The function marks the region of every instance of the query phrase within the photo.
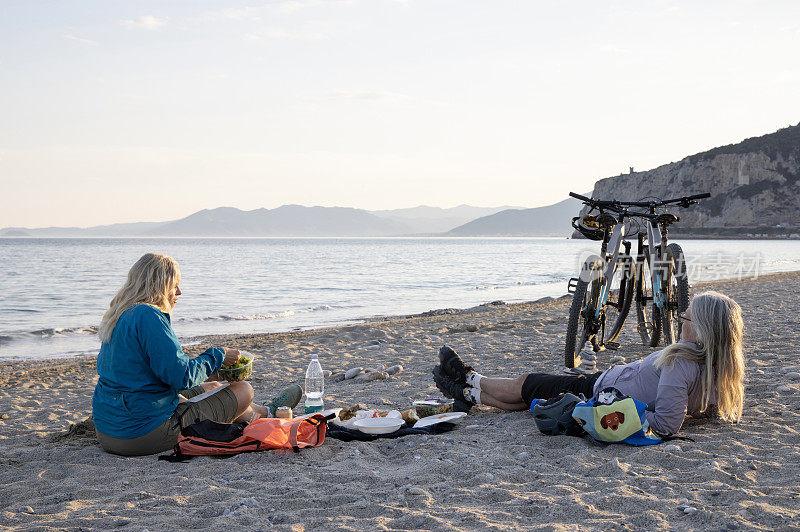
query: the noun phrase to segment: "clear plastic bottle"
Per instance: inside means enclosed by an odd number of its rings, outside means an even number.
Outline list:
[[[305,393],[306,397],[305,404],[305,413],[312,413],[320,411],[324,409],[323,394],[324,396],[324,377],[321,365],[317,355],[312,355],[312,359],[308,366],[305,377]]]

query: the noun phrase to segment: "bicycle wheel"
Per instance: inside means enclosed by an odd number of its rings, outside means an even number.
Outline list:
[[[598,259],[588,259],[584,265],[580,278],[576,284],[569,315],[565,349],[565,367],[570,368],[575,367],[575,358],[592,333],[596,333],[597,327],[594,323],[595,311],[599,297],[600,285],[602,281],[602,262]]]
[[[684,256],[680,245],[672,243],[667,246],[666,255],[664,260],[663,279],[667,287],[667,291],[665,299],[665,308],[662,314],[662,327],[665,345],[670,345],[680,339],[681,326],[679,314],[685,312],[689,304],[689,291],[688,278]]]
[[[628,255],[619,256],[612,278],[611,285],[612,289],[604,309],[605,319],[604,323],[606,327],[604,342],[613,342],[618,338],[631,307],[635,285],[635,273],[633,259]]]
[[[644,248],[643,254],[637,262],[636,269],[636,302],[638,329],[644,345],[655,347],[660,341],[662,321],[659,308],[655,305],[654,298],[651,273],[651,257],[649,248]]]

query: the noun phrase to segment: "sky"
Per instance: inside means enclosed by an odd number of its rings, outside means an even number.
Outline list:
[[[764,134],[800,122],[800,3],[741,1],[676,2],[638,1],[541,2],[516,0],[198,0],[80,1],[0,0],[0,227],[88,226],[123,222],[172,220],[208,207],[231,206],[246,210],[290,204],[389,209],[420,205],[541,206],[565,199],[569,191],[588,192],[596,180],[628,171],[649,169],[716,146]]]

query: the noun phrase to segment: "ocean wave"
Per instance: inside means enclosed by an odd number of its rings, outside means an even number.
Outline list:
[[[763,264],[793,264],[799,262],[800,262],[800,259],[778,259],[774,260],[764,261]]]
[[[44,339],[71,336],[88,336],[97,334],[97,326],[84,326],[82,327],[52,328],[39,329],[20,333],[15,333],[4,335],[0,335],[0,344],[8,343],[19,340]]]
[[[244,321],[265,320],[291,317],[295,315],[294,310],[287,310],[285,311],[272,313],[258,314],[246,314],[226,315],[199,317],[187,317],[179,318],[173,321],[180,322],[197,322],[220,321]]]
[[[332,310],[334,307],[330,305],[325,304],[312,307],[308,307],[299,312],[317,312],[321,311]]]

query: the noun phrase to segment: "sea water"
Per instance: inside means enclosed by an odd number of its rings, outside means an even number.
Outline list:
[[[600,248],[597,242],[559,238],[329,238],[193,239],[54,239],[0,238],[0,359],[33,359],[95,354],[100,350],[95,328],[133,263],[145,252],[167,253],[181,264],[183,294],[171,316],[174,329],[185,344],[197,337],[206,334],[276,332],[350,323],[367,317],[416,313],[443,308],[463,308],[498,300],[516,302],[566,294],[567,279],[578,274],[581,259]],[[800,269],[800,241],[782,241],[680,240],[686,253],[691,281],[705,280]]]

